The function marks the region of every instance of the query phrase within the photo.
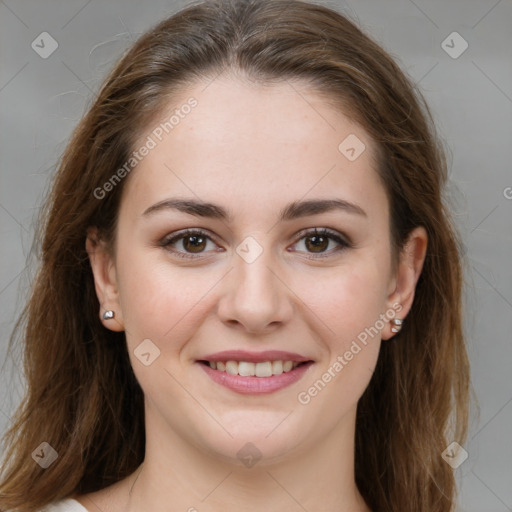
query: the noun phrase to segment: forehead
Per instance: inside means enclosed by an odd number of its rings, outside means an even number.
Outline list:
[[[125,193],[131,200],[141,203],[140,208],[169,196],[194,196],[214,202],[229,202],[234,207],[246,208],[249,203],[255,212],[256,205],[291,202],[308,195],[328,196],[340,191],[348,201],[363,197],[382,206],[384,191],[375,169],[374,146],[365,130],[312,91],[307,84],[285,81],[267,86],[224,76],[209,82],[197,82],[172,99],[142,134],[136,148],[152,140],[153,147],[132,172]]]

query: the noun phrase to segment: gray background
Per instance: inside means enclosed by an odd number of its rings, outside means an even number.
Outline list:
[[[474,389],[481,413],[473,409],[470,436],[464,447],[470,456],[455,472],[461,485],[460,510],[467,512],[512,512],[512,281],[512,169],[512,0],[364,0],[345,2],[333,0],[326,4],[348,14],[385,47],[421,87],[433,111],[441,135],[449,149],[450,181],[448,196],[466,247],[466,326]],[[0,312],[0,362],[4,361],[8,337],[19,314],[34,267],[27,264],[36,216],[50,177],[72,131],[113,62],[137,36],[166,15],[179,9],[185,3],[160,0],[145,2],[113,0],[0,0]],[[4,431],[24,389],[19,363],[8,358],[0,375],[0,432]],[[59,43],[55,52],[44,60],[30,45],[45,30]],[[455,30],[470,46],[457,58],[450,57],[441,44]],[[462,48],[460,40],[448,41],[454,52]]]

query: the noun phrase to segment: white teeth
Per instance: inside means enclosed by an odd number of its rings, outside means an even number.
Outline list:
[[[289,372],[291,370],[293,366],[293,362],[291,361],[285,361],[283,364],[283,372]]]
[[[273,375],[279,375],[285,372],[289,372],[301,363],[290,361],[268,361],[255,363],[251,362],[239,361],[239,362],[231,360],[226,362],[208,362],[210,367],[218,371],[224,371],[229,374],[234,375],[246,376],[269,377]]]
[[[235,361],[227,361],[226,364],[226,372],[229,374],[233,375],[237,375],[238,373],[238,363]]]
[[[258,377],[268,377],[272,376],[273,373],[272,368],[272,363],[270,362],[260,362],[255,365],[255,375]]]
[[[275,375],[279,375],[279,374],[283,373],[283,362],[281,361],[275,361],[273,362],[272,363],[272,373]]]
[[[241,376],[254,376],[255,374],[255,363],[249,362],[239,362],[238,365],[238,374]]]

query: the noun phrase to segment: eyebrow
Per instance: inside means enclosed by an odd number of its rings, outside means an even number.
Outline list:
[[[329,212],[336,210],[367,217],[366,213],[360,206],[341,199],[316,199],[318,200],[295,201],[287,205],[280,213],[280,221],[290,221],[299,218]],[[176,210],[191,215],[202,217],[222,220],[227,222],[231,222],[233,217],[231,213],[219,205],[194,199],[183,199],[174,198],[161,201],[149,207],[143,212],[142,216],[149,216],[158,212],[169,210]]]

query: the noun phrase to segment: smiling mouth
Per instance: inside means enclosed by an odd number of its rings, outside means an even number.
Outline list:
[[[201,360],[200,363],[214,370],[232,375],[236,375],[244,377],[256,376],[257,377],[270,377],[290,372],[301,366],[312,363],[312,361],[296,362],[290,360],[286,361],[281,360],[260,362],[256,363],[252,362],[230,360],[225,362],[220,361],[216,362]]]

